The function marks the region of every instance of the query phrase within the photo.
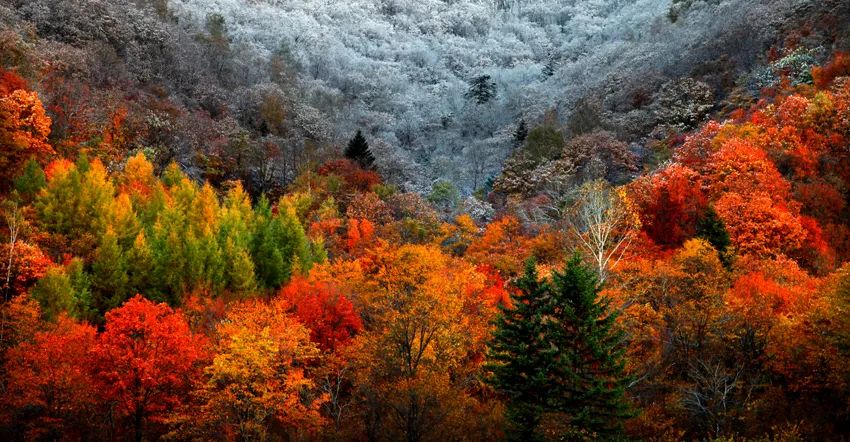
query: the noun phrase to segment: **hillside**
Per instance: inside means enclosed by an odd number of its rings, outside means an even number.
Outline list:
[[[374,2],[143,0],[0,0],[0,440],[543,441],[754,441],[846,440],[850,432],[850,160],[850,63],[847,2],[627,1]]]

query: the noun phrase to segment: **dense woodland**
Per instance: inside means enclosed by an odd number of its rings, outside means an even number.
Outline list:
[[[847,2],[777,2],[763,17],[724,28],[699,24],[739,6],[748,18],[767,7],[759,2],[707,1],[640,2],[448,1],[437,12],[405,2],[337,2],[323,10],[308,2],[139,0],[130,6],[109,0],[0,0],[0,408],[0,440],[319,440],[418,441],[539,440],[762,441],[845,440],[850,436],[850,65]],[[626,47],[621,66],[636,62],[632,78],[572,79],[600,72],[607,57]],[[643,29],[648,21],[675,41],[658,53],[651,37],[623,36],[612,29]],[[444,36],[471,48],[449,76]],[[506,30],[567,38],[557,49],[531,39],[513,41]],[[311,32],[372,14],[372,19],[322,40]],[[290,17],[295,26],[279,29],[254,25],[264,17]],[[707,64],[742,28],[754,35]],[[450,100],[463,109],[435,127],[429,122],[447,109]],[[423,47],[389,46],[375,53],[378,36]],[[722,34],[724,38],[681,52],[693,40]],[[460,9],[479,19],[446,24]],[[493,59],[469,70],[489,50],[475,39],[489,41]],[[516,72],[536,68],[533,83]],[[501,53],[523,59],[495,63]],[[462,119],[480,118],[486,129]]]

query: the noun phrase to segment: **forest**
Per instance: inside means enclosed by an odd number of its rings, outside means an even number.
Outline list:
[[[0,440],[19,441],[641,441],[784,442],[850,439],[850,57],[850,4],[845,1],[638,0],[354,0],[347,2],[252,0],[0,0]]]

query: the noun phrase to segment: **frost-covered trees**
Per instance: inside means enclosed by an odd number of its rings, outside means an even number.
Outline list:
[[[414,165],[415,174],[397,182],[413,190],[426,190],[434,180],[445,179],[455,182],[463,193],[469,193],[494,174],[512,149],[517,122],[524,118],[530,128],[539,124],[548,110],[557,109],[562,122],[575,121],[566,134],[573,136],[625,122],[617,134],[625,141],[648,134],[656,124],[654,106],[643,106],[642,94],[655,103],[664,83],[692,75],[693,67],[705,61],[713,63],[727,53],[733,76],[758,51],[778,33],[772,22],[790,10],[791,1],[765,2],[734,0],[690,2],[674,24],[667,17],[670,2],[644,1],[557,2],[549,0],[374,1],[358,0],[331,3],[318,8],[308,0],[251,2],[250,7],[240,0],[170,0],[169,6],[182,27],[203,30],[209,13],[219,13],[225,20],[232,47],[244,59],[275,59],[276,72],[289,72],[308,102],[334,123],[333,141],[343,145],[358,128],[370,135],[370,144],[384,143]],[[687,122],[704,114],[701,90],[684,103]],[[466,168],[470,159],[477,161],[474,173]],[[482,151],[496,164],[484,164]],[[742,28],[752,37],[740,38]],[[583,100],[596,106],[578,106]]]

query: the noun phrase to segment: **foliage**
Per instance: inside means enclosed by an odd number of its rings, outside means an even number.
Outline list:
[[[198,363],[205,357],[203,338],[192,333],[184,317],[164,304],[155,304],[137,295],[120,307],[107,312],[104,330],[91,354],[93,371],[98,383],[98,390],[105,400],[115,403],[115,411],[121,433],[139,440],[162,431],[160,426],[171,411],[181,405],[199,371]]]

